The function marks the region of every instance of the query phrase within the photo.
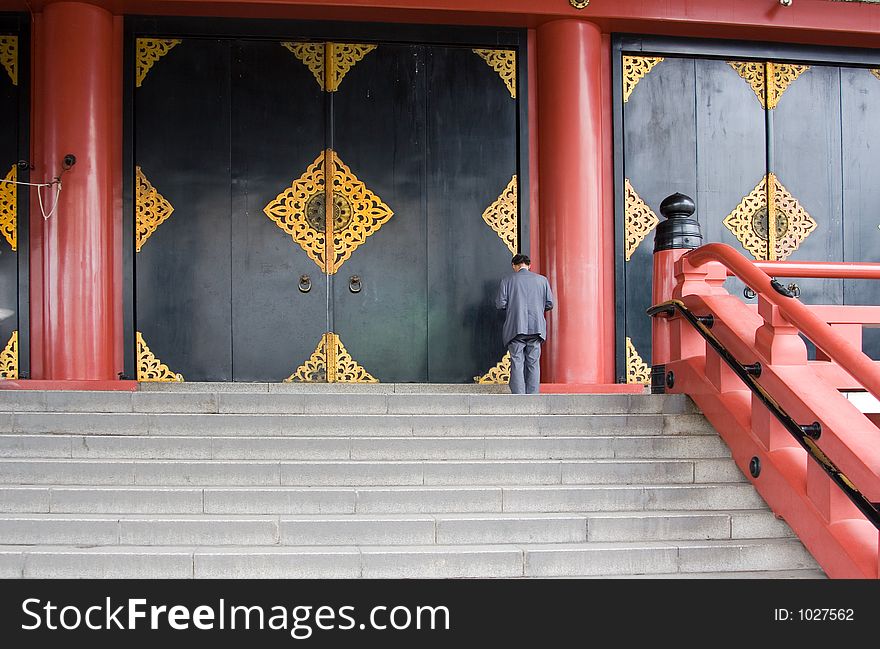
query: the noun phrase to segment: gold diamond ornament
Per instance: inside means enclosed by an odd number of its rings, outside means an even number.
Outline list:
[[[515,174],[504,190],[494,202],[481,214],[484,221],[501,239],[512,254],[516,254],[516,246],[518,219],[517,192],[517,177]]]
[[[17,179],[17,172],[16,165],[13,165],[4,180],[7,182],[0,183],[0,232],[10,245],[12,251],[16,251],[17,247],[17,185],[15,184]]]
[[[393,216],[394,212],[356,176],[334,151],[328,150],[318,156],[305,172],[266,206],[263,211],[278,227],[289,235],[326,274],[334,274],[346,260]],[[331,196],[333,233],[327,240],[325,215],[328,192]],[[332,163],[332,178],[329,189],[325,184],[325,162],[328,158]]]
[[[18,356],[18,331],[14,330],[11,335],[5,347],[0,354],[0,379],[19,379]]]
[[[659,223],[659,219],[646,203],[642,200],[634,189],[629,179],[625,179],[625,231],[626,235],[625,250],[625,261],[629,261],[638,246]]]
[[[140,166],[136,166],[135,192],[136,216],[136,252],[140,252],[145,243],[161,224],[169,218],[174,210],[173,206],[153,186],[147,178]]]

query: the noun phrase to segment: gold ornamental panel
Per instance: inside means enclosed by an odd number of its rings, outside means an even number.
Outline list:
[[[516,52],[512,50],[474,49],[474,53],[484,59],[489,66],[498,73],[505,84],[512,98],[516,99]]]
[[[511,357],[508,351],[499,362],[484,375],[474,377],[475,382],[479,384],[509,384],[510,380],[511,366]]]
[[[264,212],[278,227],[289,235],[326,274],[334,274],[366,239],[378,231],[395,213],[356,176],[334,151],[328,149],[319,155],[303,174],[264,208]],[[331,182],[329,188],[325,183],[325,162],[331,160]],[[327,221],[332,222],[332,236],[327,236]],[[327,194],[333,209],[327,210]]]
[[[322,90],[329,92],[337,91],[342,80],[351,68],[379,46],[366,44],[343,43],[285,42],[280,43],[309,68]]]
[[[155,356],[146,343],[141,332],[136,332],[137,358],[137,381],[144,382],[183,382],[184,378],[181,374],[173,372],[167,365],[163,363]]]
[[[516,253],[518,218],[517,176],[515,174],[503,192],[499,196],[482,214],[483,221],[502,239],[512,255]]]
[[[809,69],[810,66],[769,62],[758,62],[728,61],[729,65],[749,84],[764,109],[775,109],[783,94],[794,81],[802,74]]]
[[[880,68],[876,69],[871,69],[870,71],[879,81],[880,79]]]
[[[18,57],[18,36],[0,36],[0,63],[6,70],[13,84],[18,85],[17,67]]]
[[[19,379],[18,356],[18,331],[14,330],[11,335],[10,338],[2,352],[0,352],[0,379]]]
[[[6,182],[0,183],[0,231],[11,247],[12,251],[17,250],[17,185],[15,184],[17,179],[17,168],[14,164],[4,179]]]
[[[337,383],[375,383],[380,382],[354,360],[341,342],[337,334],[329,332],[323,335],[315,350],[307,361],[300,366],[295,372],[285,379],[285,382],[312,383],[320,382]]]
[[[651,376],[651,368],[642,358],[637,351],[630,337],[626,337],[626,382],[632,384],[649,384]]]
[[[136,218],[136,252],[140,252],[143,246],[152,234],[156,231],[159,226],[169,218],[174,210],[173,206],[152,185],[143,172],[141,166],[136,166],[135,192]]]
[[[661,57],[623,56],[623,100],[626,104],[639,81],[647,75],[653,68],[665,59]]]
[[[638,246],[659,223],[659,219],[646,203],[641,199],[634,189],[629,179],[625,179],[625,232],[626,236],[625,247],[625,260],[629,261]]]
[[[179,45],[182,41],[178,39],[164,39],[138,38],[136,41],[136,87],[141,87],[146,75],[155,63],[177,45]]]
[[[733,234],[755,259],[783,260],[793,253],[810,234],[817,228],[817,223],[772,172],[759,182],[756,186],[722,222]]]

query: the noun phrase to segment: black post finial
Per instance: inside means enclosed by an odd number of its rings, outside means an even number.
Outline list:
[[[695,212],[695,203],[689,196],[679,193],[674,193],[663,200],[660,206],[660,212],[666,220],[659,223],[655,231],[654,252],[671,249],[693,249],[702,245],[702,237],[700,225],[696,218],[692,218]]]

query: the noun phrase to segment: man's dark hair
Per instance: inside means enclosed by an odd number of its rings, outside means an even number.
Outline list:
[[[521,254],[516,254],[512,259],[512,265],[521,265],[519,264],[531,265],[531,260],[527,255]]]

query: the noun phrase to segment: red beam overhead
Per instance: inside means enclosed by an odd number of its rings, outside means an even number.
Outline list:
[[[549,20],[572,18],[595,22],[606,32],[620,31],[727,38],[764,39],[844,46],[880,47],[880,7],[872,4],[834,2],[830,0],[798,0],[789,7],[782,6],[775,0],[741,0],[722,2],[718,0],[593,0],[584,10],[577,10],[566,0],[85,0],[119,14],[214,16],[462,24],[490,24],[504,26],[535,27]],[[0,9],[38,12],[55,0],[0,0]]]

